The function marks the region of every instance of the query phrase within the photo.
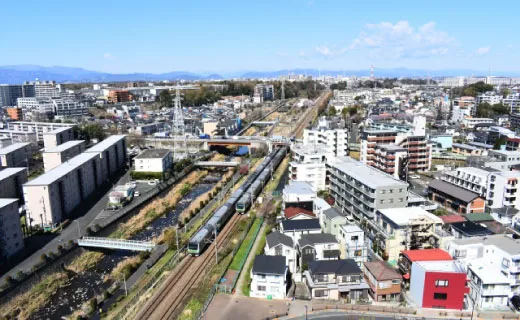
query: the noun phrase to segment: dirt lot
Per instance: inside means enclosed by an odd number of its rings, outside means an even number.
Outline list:
[[[224,320],[231,319],[252,320],[256,320],[279,314],[283,314],[285,315],[288,310],[287,302],[283,300],[269,300],[246,297],[241,297],[233,295],[218,294],[214,298],[208,308],[203,318],[205,320]]]

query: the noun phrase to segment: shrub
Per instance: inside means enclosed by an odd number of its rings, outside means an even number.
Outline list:
[[[62,245],[58,245],[57,249],[58,253],[62,253],[64,249]]]
[[[186,217],[185,217],[183,222],[185,226],[188,222],[189,222],[190,218]]]
[[[18,271],[16,274],[16,278],[19,282],[20,281],[26,278],[27,276],[27,274],[23,271]]]
[[[130,174],[131,178],[135,180],[147,180],[158,179],[162,180],[163,176],[163,174],[159,172],[141,172],[131,171]]]

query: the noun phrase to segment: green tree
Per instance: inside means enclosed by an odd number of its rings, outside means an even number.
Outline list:
[[[341,113],[343,117],[345,120],[346,122],[347,116],[349,113],[349,108],[345,107],[341,110]]]
[[[171,107],[172,105],[172,97],[169,91],[170,90],[165,90],[161,92],[159,96],[159,102],[162,108],[163,107]]]
[[[490,116],[491,112],[492,109],[490,104],[486,102],[482,102],[484,103],[480,103],[477,107],[476,116],[479,117],[483,117],[485,118]]]
[[[501,94],[503,98],[505,98],[512,92],[507,88],[502,88],[500,92],[500,94]]]
[[[496,140],[493,147],[493,150],[500,150],[502,145],[505,145],[507,142],[507,136],[504,136],[500,135],[499,139]]]
[[[503,104],[501,103],[497,103],[499,104],[495,104],[491,107],[494,114],[497,115],[509,114],[510,110],[508,106],[506,106]]]
[[[99,141],[103,140],[106,136],[102,126],[101,125],[97,123],[92,123],[94,124],[89,124],[85,125],[79,129],[79,137],[83,139],[89,141],[93,139],[98,139]]]
[[[331,106],[332,107],[329,107],[327,114],[329,116],[335,116],[337,113],[337,111],[335,107]]]

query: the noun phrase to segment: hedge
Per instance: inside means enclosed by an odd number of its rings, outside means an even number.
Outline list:
[[[141,172],[131,171],[130,174],[131,178],[137,180],[146,180],[157,179],[161,179],[163,178],[163,174],[160,172]]]

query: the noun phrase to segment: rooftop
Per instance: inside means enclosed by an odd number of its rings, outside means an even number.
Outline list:
[[[88,149],[84,152],[90,153],[88,152],[102,152],[104,151],[114,144],[121,140],[125,139],[126,135],[112,135]]]
[[[259,255],[255,257],[254,263],[252,268],[252,272],[255,273],[271,274],[284,275],[286,268],[286,258],[283,256],[275,256]]]
[[[49,132],[44,132],[43,135],[55,135],[55,134],[70,130],[71,130],[72,127],[71,126],[69,127],[61,127],[57,129],[53,130]]]
[[[60,165],[56,167],[36,178],[23,185],[26,186],[34,186],[47,185],[51,184],[82,165],[87,162],[99,156],[98,154],[94,153],[83,153],[76,156]]]
[[[462,201],[468,203],[479,197],[479,195],[449,183],[438,179],[430,181],[429,188],[435,189]]]
[[[18,199],[14,198],[0,198],[0,208],[2,208],[15,202],[18,202]]]
[[[506,235],[498,234],[482,237],[473,237],[469,238],[452,240],[452,243],[460,246],[465,245],[475,245],[475,244],[484,246],[491,245],[495,246],[506,252],[511,255],[520,255],[520,239],[514,239],[510,236]]]
[[[321,230],[321,227],[318,219],[304,219],[300,220],[286,220],[282,221],[282,228],[284,232],[288,231],[297,230]]]
[[[445,224],[449,224],[459,222],[463,222],[467,220],[463,217],[464,216],[453,214],[451,215],[440,216],[440,218],[443,222]]]
[[[409,260],[413,262],[416,261],[430,261],[449,260],[453,260],[449,253],[441,249],[423,249],[421,250],[406,250],[401,252],[402,255],[408,257]]]
[[[315,218],[316,217],[314,213],[311,211],[304,209],[296,207],[289,207],[284,210],[284,215],[286,219],[291,219],[301,214],[301,215],[305,215],[311,217],[311,218]]]
[[[337,217],[344,217],[335,207],[331,207],[323,211],[324,215],[331,220]]]
[[[171,152],[170,150],[162,149],[147,149],[137,156],[136,155],[135,159],[147,159],[164,158],[167,154]]]
[[[492,231],[481,225],[470,221],[465,221],[467,222],[460,222],[452,223],[451,226],[454,230],[458,232],[463,234],[463,235],[471,237],[480,236],[492,235],[493,233]]]
[[[300,247],[304,247],[310,245],[328,243],[338,243],[338,242],[334,235],[327,233],[317,233],[315,234],[302,234],[300,239],[299,239],[298,243]]]
[[[43,152],[50,153],[58,153],[63,152],[71,148],[84,143],[86,141],[84,140],[73,140],[66,142],[55,147],[47,149]]]
[[[266,241],[269,247],[270,248],[271,248],[279,244],[282,244],[292,248],[294,247],[294,244],[292,238],[281,233],[277,231],[276,231],[269,233],[266,237]]]
[[[468,261],[468,269],[471,269],[480,280],[485,284],[497,284],[495,283],[509,284],[510,280],[506,276],[500,272],[501,268],[501,261],[494,262],[493,260],[489,259],[473,259],[470,261]]]
[[[285,186],[283,190],[284,195],[285,194],[290,194],[311,195],[315,195],[316,193],[317,192],[313,191],[312,187],[309,183],[301,181],[291,181],[291,183]]]
[[[22,171],[24,171],[28,169],[24,167],[22,168],[6,168],[0,171],[0,181],[4,180],[4,179],[9,177]]]
[[[421,220],[426,219],[432,221],[436,223],[442,224],[442,219],[427,211],[419,207],[407,207],[405,208],[399,208],[379,209],[378,211],[387,218],[394,223],[399,226],[406,226],[414,223],[409,223],[413,220]]]
[[[338,275],[361,274],[362,272],[356,262],[352,259],[343,259],[341,260],[318,260],[309,262],[308,266],[310,273],[325,273],[329,274],[332,273]]]
[[[490,221],[494,221],[494,219],[490,214],[484,213],[472,213],[464,215],[465,219],[472,222],[479,222]]]
[[[32,143],[14,143],[6,147],[0,149],[0,155],[4,155],[25,147],[29,146]]]
[[[375,168],[364,164],[349,157],[338,157],[336,161],[331,163],[331,166],[374,189],[381,187],[394,186],[398,185],[407,188],[407,184],[405,182],[395,179],[393,176],[386,174]]]
[[[462,264],[458,261],[449,259],[451,260],[428,261],[419,261],[414,263],[426,271],[435,272],[443,272],[466,273]]]
[[[345,233],[358,232],[363,232],[361,228],[358,225],[354,224],[343,224],[345,225],[340,225],[340,227]]]
[[[470,150],[477,150],[480,148],[477,148],[477,147],[466,144],[457,143],[453,143],[452,146],[456,148],[458,148]]]
[[[401,279],[402,276],[388,265],[387,263],[377,259],[370,262],[364,262],[365,270],[369,272],[374,276],[376,280],[381,281],[386,280]]]

